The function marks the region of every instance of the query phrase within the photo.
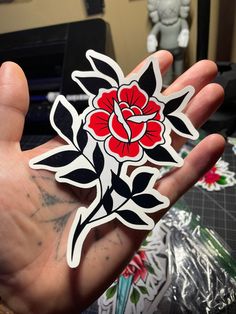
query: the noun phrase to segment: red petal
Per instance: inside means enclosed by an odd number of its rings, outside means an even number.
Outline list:
[[[146,95],[144,93],[136,84],[137,83],[133,83],[133,85],[127,86],[121,86],[121,88],[119,90],[119,100],[122,101],[123,101],[129,104],[129,106],[135,105],[136,106],[142,108],[144,107],[147,101]]]
[[[129,157],[133,158],[137,157],[140,153],[140,149],[141,149],[138,142],[128,143],[122,142],[118,140],[114,137],[112,135],[108,141],[108,146],[111,152],[115,153],[116,154],[121,158]]]
[[[139,252],[138,250],[138,253],[142,260],[147,260],[147,257],[145,251],[140,250]]]
[[[138,270],[137,272],[135,272],[133,280],[135,284],[139,279],[140,277],[140,274]]]
[[[102,92],[100,96],[100,93],[97,98],[97,99],[94,100],[97,105],[100,109],[103,109],[111,113],[114,109],[114,103],[115,101],[118,102],[117,95],[117,89],[112,89],[107,92]]]
[[[149,100],[147,104],[143,109],[143,113],[146,115],[151,115],[149,114],[157,113],[157,114],[154,118],[154,119],[160,121],[158,120],[162,120],[161,117],[160,113],[162,113],[161,111],[161,107],[157,102],[153,100]]]
[[[160,122],[156,121],[148,121],[147,124],[147,129],[145,135],[140,139],[140,143],[146,147],[150,147],[149,148],[153,147],[157,144],[159,143],[159,144],[163,143],[163,134],[164,128],[162,124]]]
[[[110,134],[110,131],[108,127],[108,122],[110,115],[105,111],[101,110],[97,109],[99,110],[95,110],[87,116],[86,120],[87,120],[88,127],[91,128],[98,137],[104,137]]]
[[[141,268],[143,264],[141,257],[141,256],[138,255],[140,254],[136,254],[133,258],[132,263],[134,263],[135,264],[137,268]]]
[[[142,278],[143,282],[145,282],[148,274],[146,269],[144,266],[140,272],[141,280]]]

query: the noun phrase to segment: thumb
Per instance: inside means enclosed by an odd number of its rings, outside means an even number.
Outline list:
[[[21,68],[16,64],[12,62],[6,62],[1,65],[0,70],[0,141],[2,142],[6,141],[7,142],[19,142],[22,135],[24,124],[25,116],[27,112],[29,100],[28,89],[27,81],[23,72]]]

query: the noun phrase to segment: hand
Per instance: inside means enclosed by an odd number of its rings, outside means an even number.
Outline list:
[[[187,29],[183,29],[180,33],[177,40],[178,42],[179,47],[184,48],[186,48],[188,46],[189,38],[189,30]]]
[[[190,7],[186,5],[187,6],[181,6],[180,9],[180,17],[184,19],[187,19],[189,14],[190,8]]]
[[[151,19],[154,24],[158,22],[159,20],[159,18],[158,11],[156,10],[151,12],[150,11],[149,15]]]
[[[150,53],[152,53],[156,51],[158,44],[158,42],[156,36],[152,34],[149,34],[147,38],[147,51]]]
[[[0,199],[0,295],[8,307],[20,314],[30,314],[77,313],[85,308],[103,292],[119,274],[141,243],[147,233],[129,229],[116,221],[92,230],[85,242],[80,267],[71,270],[67,265],[65,255],[68,232],[76,210],[79,206],[89,204],[93,198],[94,191],[82,192],[78,189],[74,190],[68,185],[55,183],[54,174],[46,171],[36,171],[29,168],[28,163],[30,159],[61,144],[61,140],[56,138],[41,146],[25,152],[21,151],[19,143],[24,123],[24,118],[28,105],[28,94],[26,80],[20,68],[12,63],[4,63],[0,69],[0,182],[1,186]],[[178,168],[158,182],[156,186],[161,193],[169,198],[171,205],[203,175],[219,158],[224,148],[224,139],[218,135],[212,135],[205,139],[188,155],[182,168]],[[164,93],[172,93],[191,83],[195,88],[196,93],[186,109],[186,113],[196,127],[200,126],[218,106],[223,98],[223,91],[220,86],[210,83],[217,72],[216,67],[211,61],[201,61],[178,78]],[[165,73],[172,60],[171,55],[167,52],[159,51],[154,56],[159,59],[161,71]],[[174,134],[173,139],[176,149],[180,148],[183,142],[181,138]],[[166,210],[156,214],[154,218],[157,222]]]

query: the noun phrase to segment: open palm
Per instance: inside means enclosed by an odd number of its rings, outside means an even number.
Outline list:
[[[17,313],[23,314],[27,313],[78,313],[92,302],[114,279],[129,260],[145,236],[145,232],[139,232],[127,228],[116,221],[91,231],[85,243],[83,250],[81,263],[77,269],[70,269],[67,265],[65,256],[68,232],[76,210],[81,205],[89,205],[94,196],[94,189],[83,192],[78,189],[71,189],[67,184],[57,184],[52,173],[45,171],[38,171],[30,169],[28,165],[30,159],[61,144],[61,140],[57,138],[33,150],[22,152],[19,145],[24,123],[24,118],[28,105],[28,91],[26,81],[21,69],[13,63],[4,63],[0,70],[0,222],[0,295],[8,307]],[[200,176],[214,164],[222,152],[224,145],[223,139],[216,134],[207,138],[194,149],[190,155],[186,158],[184,166],[172,172],[157,183],[158,191],[168,197],[172,204],[191,186],[197,181]],[[209,84],[216,73],[216,68],[214,64],[208,61],[203,61],[194,66],[179,78],[164,93],[172,93],[190,84],[196,88],[196,95],[188,106],[186,113],[196,127],[200,126],[217,107],[222,100],[223,92],[217,84]],[[158,52],[155,56],[159,59],[161,70],[165,71],[171,62],[171,56],[166,52]],[[176,149],[181,146],[182,140],[175,135],[174,141]],[[160,217],[160,213],[153,218],[157,221]]]

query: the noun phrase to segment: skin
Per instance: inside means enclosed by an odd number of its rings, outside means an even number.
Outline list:
[[[112,282],[126,265],[145,237],[147,233],[129,229],[115,221],[91,231],[85,243],[80,266],[75,269],[70,269],[67,265],[65,256],[68,231],[76,210],[81,205],[88,205],[94,197],[95,191],[82,191],[78,189],[74,190],[68,185],[55,183],[54,174],[46,171],[36,171],[29,168],[28,163],[31,158],[62,144],[61,140],[56,138],[30,151],[22,152],[19,145],[29,101],[27,83],[22,70],[14,63],[8,62],[1,66],[0,73],[0,203],[0,295],[5,304],[16,313],[23,314],[30,314],[77,313],[91,304]],[[156,187],[161,193],[169,198],[172,205],[186,191],[218,160],[224,149],[224,139],[218,135],[211,135],[202,141],[189,155],[185,160],[184,166],[173,171],[157,183]],[[201,61],[186,72],[173,83],[169,88],[165,90],[165,94],[170,94],[190,84],[195,87],[196,93],[187,108],[186,113],[197,128],[205,122],[211,113],[215,111],[223,99],[223,91],[220,86],[210,83],[215,75],[217,70],[215,64],[209,61]],[[168,52],[160,51],[154,54],[159,59],[161,71],[165,72],[173,60]],[[177,136],[173,134],[173,142],[176,149],[180,148],[184,141]],[[159,220],[165,211],[153,215],[155,222]]]

